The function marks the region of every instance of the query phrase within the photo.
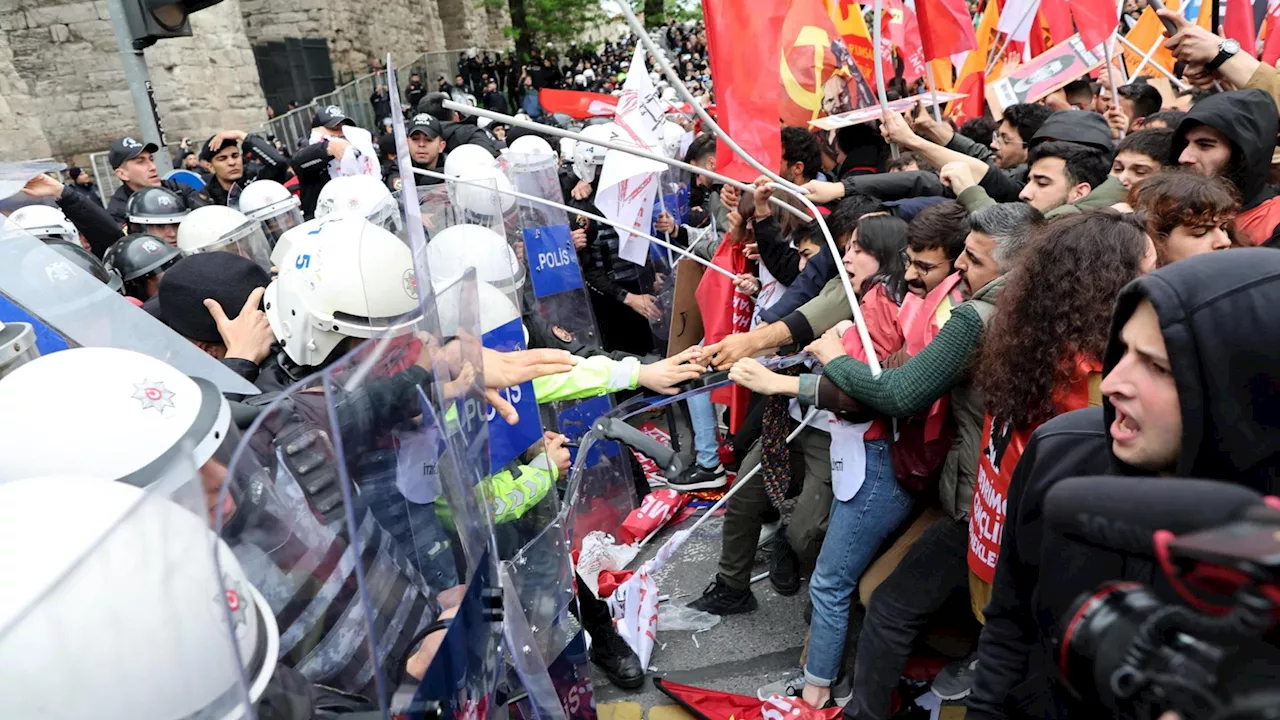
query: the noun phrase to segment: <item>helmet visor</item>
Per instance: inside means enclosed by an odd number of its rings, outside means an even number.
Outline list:
[[[403,227],[403,223],[399,204],[394,196],[389,196],[383,200],[366,216],[369,221],[385,229],[394,234],[399,234]]]
[[[194,252],[213,252],[217,251],[230,252],[240,255],[253,261],[265,269],[270,270],[271,264],[270,258],[271,248],[262,224],[256,221],[249,221],[224,235],[216,241]]]
[[[278,214],[264,218],[261,222],[264,234],[273,250],[281,237],[285,232],[303,223],[303,215],[300,207],[289,207]]]

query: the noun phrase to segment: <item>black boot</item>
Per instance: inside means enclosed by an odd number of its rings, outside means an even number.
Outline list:
[[[625,690],[634,690],[642,687],[645,679],[645,672],[637,655],[615,629],[609,626],[608,630],[601,629],[596,633],[592,633],[592,644],[590,652],[591,661],[604,672],[612,684]]]
[[[787,540],[785,532],[781,531],[774,537],[774,545],[770,560],[769,580],[776,592],[784,596],[790,596],[795,594],[799,591],[801,582],[799,557],[794,551]]]

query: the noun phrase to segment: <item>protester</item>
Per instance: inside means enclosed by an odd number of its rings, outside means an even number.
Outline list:
[[[1206,177],[1221,176],[1233,184],[1241,199],[1241,211],[1235,223],[1243,244],[1257,245],[1267,240],[1280,222],[1280,196],[1267,183],[1273,153],[1276,147],[1276,134],[1280,126],[1275,101],[1261,90],[1242,90],[1215,94],[1198,103],[1179,124],[1171,143],[1169,162],[1179,164]]]
[[[1173,130],[1164,128],[1145,128],[1129,134],[1118,144],[1110,174],[1119,179],[1127,191],[1131,191],[1143,181],[1161,171],[1168,156],[1170,144],[1173,137]]]
[[[850,717],[888,718],[890,699],[918,631],[955,588],[962,586],[966,575],[964,560],[968,542],[968,519],[980,449],[983,407],[973,374],[980,375],[986,368],[972,364],[987,324],[997,310],[995,303],[1005,284],[1005,273],[1013,269],[1040,214],[1031,207],[1016,202],[988,206],[970,216],[970,232],[956,266],[971,298],[955,310],[930,344],[898,369],[884,369],[879,377],[873,377],[867,365],[839,352],[825,360],[824,375],[850,397],[894,418],[917,414],[946,393],[951,393],[951,407],[957,423],[956,440],[946,459],[937,491],[946,514],[928,527],[873,596],[858,642],[852,699],[845,709]]]
[[[1280,303],[1280,255],[1266,249],[1244,249],[1192,258],[1169,265],[1129,284],[1116,302],[1103,361],[1102,406],[1068,413],[1043,424],[1031,437],[1011,480],[1000,556],[980,644],[973,692],[968,701],[968,718],[1100,717],[1095,698],[1075,699],[1057,680],[1059,663],[1050,641],[1062,630],[1069,603],[1106,581],[1159,582],[1159,570],[1149,562],[1126,562],[1124,555],[1078,544],[1051,564],[1042,564],[1044,496],[1061,479],[1102,474],[1207,478],[1244,485],[1265,494],[1276,493],[1276,445],[1269,387],[1279,356],[1269,339],[1276,330],[1272,314],[1247,312],[1245,308]]]
[[[1000,307],[983,340],[977,384],[985,405],[980,457],[969,527],[968,585],[974,612],[981,621],[999,551],[1009,482],[1033,430],[1053,416],[1101,403],[1098,387],[1108,319],[1119,291],[1142,272],[1147,243],[1135,220],[1103,210],[1066,217],[1043,225],[1029,240],[1001,298]],[[1090,272],[1078,273],[1079,258],[1090,258]],[[940,693],[945,697],[959,694],[954,691]]]
[[[1135,188],[1131,193],[1130,204],[1145,215],[1145,230],[1153,242],[1158,264],[1164,266],[1191,256],[1229,248],[1236,244],[1233,222],[1239,211],[1239,202],[1225,180],[1217,177],[1208,178],[1185,171],[1170,171],[1158,174]]]

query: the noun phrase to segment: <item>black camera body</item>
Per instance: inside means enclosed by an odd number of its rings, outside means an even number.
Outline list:
[[[1280,503],[1237,485],[1219,482],[1165,478],[1115,478],[1075,478],[1058,483],[1045,498],[1045,516],[1050,531],[1070,540],[1154,562],[1180,602],[1170,602],[1169,594],[1134,582],[1109,581],[1075,599],[1061,624],[1056,663],[1066,685],[1082,702],[1121,717],[1154,720],[1171,711],[1183,720],[1280,719],[1280,561]],[[1116,487],[1135,494],[1133,498],[1116,498]],[[1147,501],[1137,506],[1123,500],[1143,498]]]

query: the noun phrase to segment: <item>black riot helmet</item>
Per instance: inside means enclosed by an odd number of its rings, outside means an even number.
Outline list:
[[[120,276],[113,271],[107,269],[103,262],[77,244],[70,243],[63,240],[50,239],[44,241],[47,247],[57,252],[72,264],[102,282],[113,292],[123,294],[123,282]]]
[[[148,300],[152,294],[149,290],[147,281],[158,276],[183,257],[183,253],[163,240],[147,234],[132,234],[114,243],[105,253],[104,262],[108,269],[118,274],[122,278],[125,295],[144,301]]]
[[[165,187],[149,187],[138,190],[131,195],[128,201],[126,213],[131,232],[136,232],[133,226],[163,225],[177,225],[189,214],[190,210],[181,196]]]

